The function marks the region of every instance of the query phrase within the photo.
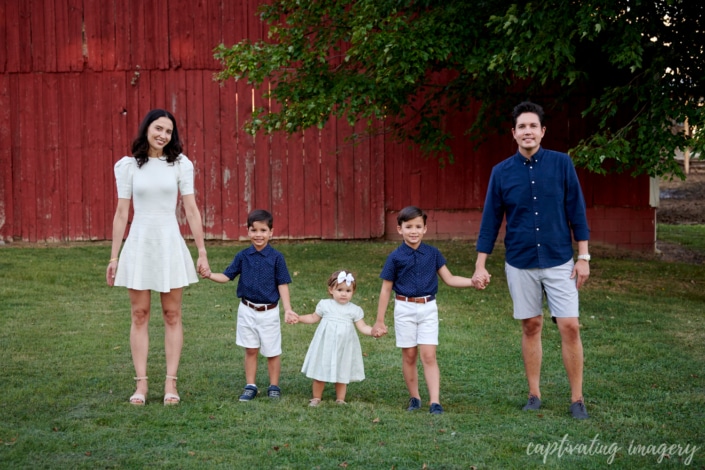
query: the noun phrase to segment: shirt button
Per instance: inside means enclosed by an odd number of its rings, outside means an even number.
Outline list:
[[[536,230],[539,231],[540,230],[537,226]]]
[[[538,212],[535,212],[535,215],[538,215]]]

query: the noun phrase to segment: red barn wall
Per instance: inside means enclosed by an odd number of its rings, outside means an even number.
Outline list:
[[[196,167],[196,191],[208,239],[237,239],[245,236],[244,222],[250,209],[267,207],[275,216],[275,235],[282,238],[363,239],[386,237],[396,239],[396,211],[411,203],[430,211],[428,238],[442,239],[475,239],[477,232],[491,166],[515,151],[510,135],[492,136],[478,149],[461,137],[453,141],[456,163],[442,167],[436,160],[426,159],[415,149],[379,135],[353,146],[347,140],[352,131],[345,121],[332,119],[323,130],[309,130],[296,135],[247,135],[242,125],[261,102],[260,92],[241,82],[216,83],[212,77],[220,68],[211,51],[219,44],[263,37],[264,29],[255,13],[259,0],[153,0],[146,2],[138,0],[4,0],[0,6],[0,240],[44,242],[110,239],[116,193],[112,167],[128,150],[140,120],[148,110],[159,106],[175,114],[186,150]],[[588,207],[593,240],[626,248],[652,251],[654,244],[654,209],[648,206],[649,178],[621,176],[601,177],[580,172]],[[545,145],[565,152],[579,135],[581,123],[577,108],[550,122]],[[460,135],[470,116],[455,117],[446,123]]]

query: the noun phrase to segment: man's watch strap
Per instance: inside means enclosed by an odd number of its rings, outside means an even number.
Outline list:
[[[578,261],[579,260],[584,260],[589,262],[591,259],[591,258],[590,254],[581,254],[577,256]]]

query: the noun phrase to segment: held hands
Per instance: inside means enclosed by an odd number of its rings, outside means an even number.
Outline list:
[[[491,279],[491,275],[485,270],[476,270],[472,278],[472,283],[474,288],[478,290],[484,290],[489,284]]]
[[[199,265],[198,270],[199,275],[203,278],[209,278],[212,273],[212,272],[208,266],[200,266]]]
[[[208,278],[210,276],[211,272],[207,258],[204,254],[198,258],[197,263],[197,270],[200,275],[204,278]]]
[[[387,334],[388,330],[385,324],[380,322],[376,322],[372,329],[372,333],[371,331],[373,337],[378,338]]]
[[[297,324],[299,321],[299,315],[292,310],[289,310],[285,311],[285,322],[288,324]]]

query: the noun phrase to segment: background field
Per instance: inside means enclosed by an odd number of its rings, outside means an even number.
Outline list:
[[[162,406],[164,366],[163,327],[158,314],[151,321],[150,389],[147,406],[139,408],[127,404],[134,387],[129,344],[129,304],[125,289],[106,287],[103,275],[110,247],[101,244],[64,247],[2,247],[0,254],[0,468],[438,468],[604,468],[610,461],[618,468],[669,467],[705,468],[705,332],[705,273],[701,265],[664,262],[653,257],[637,257],[593,247],[592,278],[581,294],[581,325],[586,354],[585,393],[590,420],[576,421],[568,416],[569,391],[561,361],[559,335],[550,321],[544,331],[543,408],[539,414],[519,411],[527,396],[520,351],[520,327],[511,317],[511,305],[504,278],[501,249],[491,256],[492,285],[484,292],[441,287],[438,298],[441,323],[439,358],[442,376],[441,392],[445,415],[404,412],[407,396],[392,335],[377,340],[361,336],[368,379],[349,386],[347,406],[335,406],[332,386],[326,389],[322,406],[309,409],[310,383],[299,371],[315,325],[283,325],[282,401],[276,403],[260,397],[248,404],[236,401],[243,385],[243,351],[234,344],[236,312],[235,283],[224,285],[203,281],[187,289],[184,302],[185,346],[179,375],[180,407]],[[295,311],[308,314],[325,294],[324,280],[334,268],[356,270],[360,289],[353,300],[364,308],[367,321],[373,323],[380,284],[378,275],[385,258],[397,243],[334,243],[275,243],[285,255],[294,280],[291,289]],[[471,243],[437,242],[454,274],[472,276],[475,254]],[[223,269],[243,244],[208,246],[212,269]],[[258,384],[266,388],[266,365],[261,360]],[[422,381],[422,400],[428,399]]]

